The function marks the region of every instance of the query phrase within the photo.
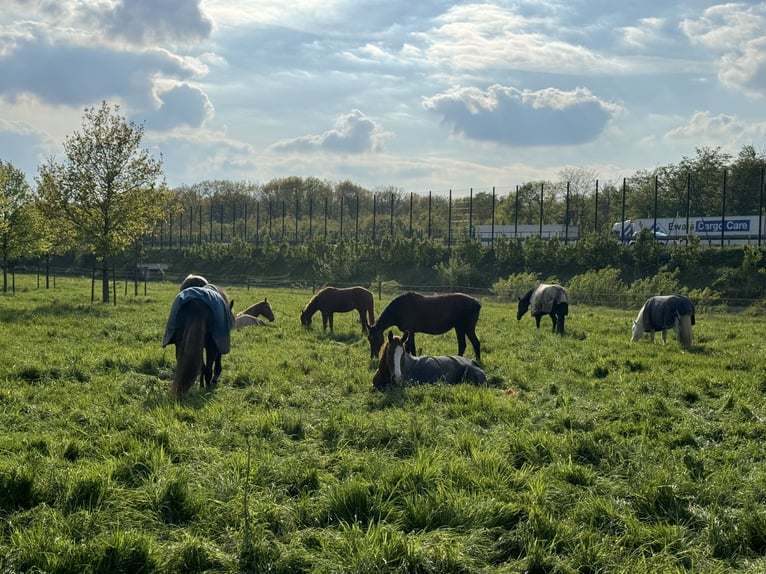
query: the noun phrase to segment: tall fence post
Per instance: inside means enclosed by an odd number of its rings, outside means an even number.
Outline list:
[[[721,216],[721,248],[725,247],[724,246],[725,226],[724,228],[725,220],[726,203],[727,181],[727,171],[724,167],[723,174],[722,199]]]
[[[542,239],[543,229],[544,205],[544,183],[541,183],[540,192],[540,198],[539,221],[539,234]]]
[[[491,227],[490,244],[490,248],[493,252],[494,250],[495,226],[495,212],[496,190],[493,185],[492,192],[491,217]]]
[[[652,230],[654,237],[656,237],[657,229],[657,221],[658,199],[658,175],[659,174],[655,173],[654,184],[654,198],[653,219],[653,223]]]
[[[626,187],[626,178],[623,178],[622,195],[622,205],[620,225],[621,227],[621,243],[624,243],[625,227],[624,223],[625,219]]]
[[[763,203],[764,181],[764,167],[762,164],[760,172],[759,205],[759,219],[758,242],[758,246],[761,247],[762,233],[763,211]]]
[[[566,212],[565,219],[565,245],[568,245],[568,238],[570,215],[570,183],[571,182],[567,181],[565,203],[565,208]]]
[[[595,181],[595,207],[594,212],[595,210],[594,219],[594,232],[598,233],[598,205],[599,185],[599,181],[597,178]]]
[[[448,199],[448,233],[447,238],[448,246],[448,256],[451,255],[452,237],[452,191],[450,188]]]
[[[432,227],[431,229],[432,213],[432,193],[433,192],[429,191],[428,200],[428,228],[427,226],[428,233],[428,239],[431,239],[431,235]]]

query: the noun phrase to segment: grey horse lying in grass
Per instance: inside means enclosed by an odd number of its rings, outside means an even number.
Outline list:
[[[407,331],[401,338],[394,336],[392,331],[389,331],[387,340],[381,349],[379,356],[379,365],[373,377],[373,384],[379,391],[389,385],[400,386],[407,382],[427,383],[442,382],[453,384],[465,381],[474,384],[484,384],[487,380],[485,372],[472,360],[459,356],[424,356],[416,357],[406,351],[405,346],[410,335]]]

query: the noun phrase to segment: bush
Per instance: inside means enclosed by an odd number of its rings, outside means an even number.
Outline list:
[[[570,302],[600,305],[624,305],[628,289],[620,277],[620,270],[610,266],[603,269],[588,271],[583,274],[573,277],[569,284]]]
[[[515,301],[523,295],[531,288],[540,282],[537,274],[531,273],[516,273],[504,279],[500,279],[492,284],[491,291],[493,295],[502,301]]]

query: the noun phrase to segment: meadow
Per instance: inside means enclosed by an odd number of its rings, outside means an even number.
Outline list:
[[[335,316],[335,333],[323,332],[318,314],[311,329],[301,328],[298,317],[311,292],[303,289],[252,289],[223,285],[239,310],[268,296],[276,316],[275,323],[234,331],[219,386],[210,393],[196,388],[176,402],[167,395],[175,362],[174,349],[159,346],[177,284],[149,283],[146,294],[121,296],[118,305],[91,304],[88,280],[58,278],[55,289],[37,289],[34,277],[18,277],[16,294],[0,296],[0,572],[101,573],[251,572],[554,573],[763,572],[766,568],[766,485],[764,403],[766,372],[763,319],[756,312],[698,312],[693,347],[684,353],[670,333],[668,343],[628,342],[635,310],[571,305],[565,337],[553,336],[547,316],[538,331],[529,315],[517,322],[514,304],[485,297],[477,331],[489,383],[485,386],[435,384],[378,392],[370,384],[375,365],[354,312]],[[455,337],[451,334],[417,337],[423,354],[455,354]],[[376,313],[396,294],[376,295]]]

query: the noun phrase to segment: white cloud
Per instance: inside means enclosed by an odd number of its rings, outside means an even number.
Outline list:
[[[696,19],[687,19],[681,23],[681,28],[691,41],[707,48],[718,54],[717,66],[719,81],[729,88],[741,90],[753,96],[766,96],[766,3],[751,4],[729,3],[714,6],[705,10],[702,16]]]
[[[687,122],[670,130],[664,135],[665,139],[673,141],[688,141],[693,143],[697,146],[702,145],[720,145],[734,152],[738,146],[750,144],[754,141],[763,141],[766,137],[766,122],[760,122],[754,123],[746,122],[734,115],[724,114],[713,115],[708,111],[696,111]]]
[[[335,127],[319,135],[307,135],[292,139],[282,140],[272,145],[270,149],[277,151],[290,151],[307,152],[319,150],[351,154],[380,151],[391,134],[387,132],[377,123],[366,116],[360,110],[353,110],[348,114],[343,115],[337,118]]]

